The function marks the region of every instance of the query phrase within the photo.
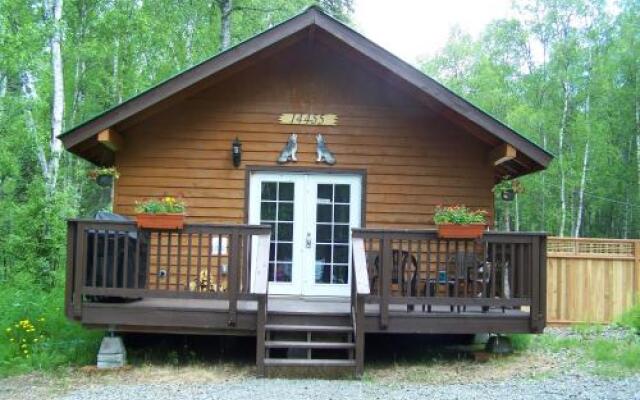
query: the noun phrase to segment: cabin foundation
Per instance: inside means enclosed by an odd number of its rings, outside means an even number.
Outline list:
[[[102,340],[97,357],[97,369],[114,369],[124,367],[126,364],[126,349],[121,336],[116,336],[111,333],[109,336],[105,336]]]

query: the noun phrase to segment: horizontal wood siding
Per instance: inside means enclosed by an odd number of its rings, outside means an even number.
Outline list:
[[[323,133],[330,149],[337,157],[335,168],[366,170],[366,227],[431,228],[434,205],[459,203],[492,210],[493,172],[487,163],[488,146],[441,118],[436,116],[406,93],[323,45],[304,42],[279,53],[257,65],[244,70],[143,121],[122,131],[125,138],[125,148],[116,154],[116,164],[122,175],[116,184],[115,212],[133,216],[135,202],[144,198],[166,195],[183,196],[189,207],[188,216],[191,222],[242,223],[245,219],[245,166],[272,166],[291,133],[298,133],[298,162],[286,165],[297,168],[325,166],[315,162],[315,133]],[[338,115],[338,126],[324,127],[280,125],[277,118],[283,112],[318,113],[334,113]],[[236,136],[242,143],[242,166],[234,169],[231,160],[231,143]]]

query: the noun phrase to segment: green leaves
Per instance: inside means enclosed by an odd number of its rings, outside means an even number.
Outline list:
[[[464,206],[439,206],[435,208],[434,219],[435,224],[439,225],[444,224],[466,225],[471,224],[486,224],[486,220],[487,210],[476,210],[474,211]]]
[[[564,184],[566,204],[564,235],[575,231],[579,213],[583,218],[580,236],[640,237],[640,126],[634,117],[640,105],[640,1],[630,0],[621,2],[618,14],[606,13],[603,1],[596,0],[573,0],[565,2],[544,0],[519,2],[515,7],[513,19],[498,20],[488,26],[477,40],[458,28],[453,30],[448,45],[436,56],[422,63],[422,70],[440,79],[447,86],[556,156],[548,170],[522,178],[527,193],[520,193],[513,202],[504,202],[499,198],[500,190],[495,190],[496,226],[501,229],[542,230],[558,235],[562,213],[560,191]],[[582,169],[587,142],[590,146],[584,191],[584,209],[579,209]],[[568,89],[568,103],[566,125],[563,130],[563,146],[559,143],[565,95],[563,86],[566,82]]]

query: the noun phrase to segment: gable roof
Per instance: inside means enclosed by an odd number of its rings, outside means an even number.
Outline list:
[[[197,65],[180,73],[126,101],[59,135],[66,149],[91,161],[101,164],[110,163],[109,158],[103,155],[109,151],[95,140],[99,132],[112,127],[148,110],[173,97],[186,92],[200,82],[213,77],[222,71],[246,61],[272,47],[280,45],[289,39],[313,34],[315,30],[320,30],[336,41],[354,51],[415,89],[419,94],[427,96],[431,102],[435,101],[444,114],[472,133],[490,136],[497,142],[512,145],[518,152],[518,159],[499,174],[517,176],[546,168],[552,159],[552,155],[488,114],[454,93],[436,81],[342,23],[325,14],[314,5],[300,14],[229,49]]]

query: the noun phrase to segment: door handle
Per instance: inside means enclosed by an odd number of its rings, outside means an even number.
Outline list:
[[[312,243],[311,239],[311,235],[310,232],[307,232],[306,239],[306,248],[311,248]]]

